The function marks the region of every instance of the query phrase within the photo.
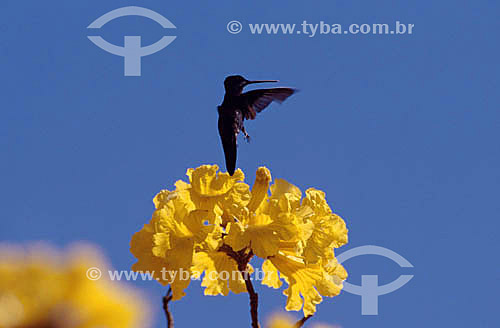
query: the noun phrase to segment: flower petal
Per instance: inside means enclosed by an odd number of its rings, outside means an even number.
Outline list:
[[[206,287],[204,294],[206,295],[222,295],[227,296],[230,290],[236,294],[246,291],[246,287],[242,277],[238,270],[236,262],[226,254],[221,252],[200,252],[195,254],[192,270],[195,277],[200,277],[203,272],[205,273],[201,286]]]
[[[280,276],[286,280],[289,286],[283,293],[288,296],[286,308],[288,310],[298,311],[302,308],[305,316],[314,314],[316,310],[316,305],[323,301],[320,293],[326,296],[334,296],[338,294],[342,287],[335,284],[331,279],[333,279],[325,269],[318,264],[312,264],[306,265],[300,258],[296,258],[279,254],[269,259],[275,267],[280,272]],[[340,281],[341,277],[336,277]]]
[[[265,260],[262,265],[262,269],[264,273],[264,278],[263,276],[262,284],[272,288],[277,289],[281,287],[282,286],[282,282],[279,278],[279,273],[275,266],[274,266],[270,260]]]
[[[233,187],[235,183],[244,180],[244,173],[239,168],[232,177],[227,173],[217,172],[219,168],[217,165],[204,165],[194,169],[188,169],[187,174],[190,180],[192,186],[195,191],[202,196],[219,196],[225,194]]]
[[[248,209],[255,212],[262,202],[267,196],[268,191],[270,182],[272,178],[270,172],[267,168],[263,167],[259,167],[256,173],[256,178],[252,190],[251,194],[252,194],[250,202],[248,205]]]

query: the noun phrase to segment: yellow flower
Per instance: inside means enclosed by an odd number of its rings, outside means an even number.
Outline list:
[[[333,252],[333,248],[337,248],[347,243],[347,229],[344,221],[337,215],[332,212],[326,201],[324,192],[311,188],[306,191],[306,196],[302,202],[303,206],[312,209],[313,213],[307,217],[307,221],[312,222],[310,234],[304,242],[304,257],[307,262],[316,263],[321,259],[328,260],[334,257]]]
[[[202,282],[206,295],[228,295],[229,291],[236,293],[247,291],[241,271],[253,272],[249,262],[254,255],[266,260],[263,265],[265,275],[263,284],[278,289],[281,285],[280,275],[289,285],[285,293],[288,297],[286,310],[302,310],[307,314],[315,313],[316,305],[322,301],[322,296],[332,297],[338,294],[346,277],[346,271],[335,260],[334,249],[347,243],[347,229],[343,220],[333,212],[327,203],[323,192],[312,188],[307,190],[304,199],[299,188],[282,179],[276,179],[273,184],[271,174],[267,168],[261,167],[257,170],[255,182],[251,189],[244,181],[244,174],[239,169],[233,176],[219,172],[217,165],[204,165],[187,171],[189,183],[177,180],[174,191],[163,190],[154,198],[155,208],[151,221],[132,237],[131,251],[138,260],[133,266],[134,271],[145,271],[151,273],[160,283],[172,285],[174,300],[180,299],[191,279],[181,279],[174,273],[183,270],[199,280],[204,273]],[[160,273],[167,270],[166,275]]]
[[[286,310],[293,311],[303,310],[305,316],[314,314],[316,310],[316,305],[322,301],[321,295],[331,297],[338,295],[342,288],[342,281],[346,279],[347,275],[345,270],[336,261],[329,263],[326,267],[319,264],[306,264],[303,259],[289,255],[279,254],[264,262],[262,268],[265,274],[265,277],[262,283],[270,287],[277,288],[281,287],[282,282],[278,278],[278,274],[286,281],[289,286],[284,292],[284,295],[288,296]]]
[[[180,273],[185,272],[190,275],[195,246],[205,241],[210,233],[215,229],[218,219],[214,213],[209,211],[196,209],[189,197],[188,193],[182,191],[176,192],[163,191],[155,197],[154,202],[157,208],[150,223],[144,226],[144,228],[133,236],[131,244],[131,252],[140,260],[131,268],[136,271],[151,273],[156,280],[165,285],[170,283],[173,294],[173,300],[178,300],[185,295],[184,291],[189,284],[190,280],[183,277]]]
[[[287,315],[283,314],[278,314],[280,315],[274,315],[269,322],[267,326],[269,328],[293,328],[295,327],[295,323],[291,317]]]
[[[207,295],[222,295],[227,296],[230,290],[236,294],[246,291],[244,280],[238,270],[237,263],[225,253],[221,252],[200,252],[195,255],[193,269],[193,277],[199,279],[204,271],[205,273],[201,286],[206,287],[204,294]]]
[[[227,173],[217,172],[219,168],[217,165],[204,165],[194,169],[188,169],[186,174],[189,177],[190,185],[179,181],[176,187],[185,189],[190,193],[190,197],[199,209],[204,209],[217,212],[221,214],[224,220],[229,220],[231,217],[241,215],[242,211],[245,211],[245,207],[250,198],[250,192],[247,184],[243,183],[244,177],[243,172],[239,169],[231,176]]]
[[[222,242],[222,215],[229,216],[240,213],[249,200],[249,193],[248,186],[240,181],[245,178],[240,169],[232,176],[226,173],[217,173],[218,167],[214,165],[205,165],[195,169],[190,169],[186,172],[191,184],[180,181],[176,181],[176,191],[163,190],[154,199],[155,209],[151,221],[132,237],[131,244],[131,252],[139,260],[131,267],[134,271],[151,273],[156,280],[165,285],[170,283],[173,293],[173,300],[177,300],[183,297],[190,281],[184,274],[193,275],[193,259],[196,253],[216,250]]]
[[[251,199],[248,206],[248,211],[233,222],[228,224],[228,235],[223,241],[237,251],[250,247],[254,254],[262,258],[266,258],[277,254],[279,250],[281,242],[289,240],[297,236],[298,230],[293,221],[293,216],[289,214],[293,207],[289,204],[294,195],[286,193],[283,188],[279,188],[283,183],[271,187],[272,196],[268,197],[267,193],[271,179],[271,174],[267,168],[262,167],[257,170],[255,182],[251,192]]]
[[[266,326],[268,328],[295,328],[297,320],[293,320],[293,318],[288,315],[284,314],[277,314],[272,316],[270,321],[269,322]],[[322,324],[315,324],[310,327],[314,328],[334,328],[330,326]]]
[[[120,283],[106,278],[107,268],[95,250],[80,247],[63,253],[46,250],[38,245],[29,250],[17,249],[5,246],[0,247],[0,321],[1,328],[44,327],[73,328],[100,327],[115,328],[124,327],[145,327],[145,306],[139,302],[140,296]],[[93,267],[98,267],[104,275],[98,280],[92,280],[87,277],[88,270]]]

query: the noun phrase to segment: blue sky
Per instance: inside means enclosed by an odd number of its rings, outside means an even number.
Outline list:
[[[224,76],[239,73],[250,79],[275,79],[302,90],[280,106],[274,104],[246,127],[253,139],[249,145],[240,140],[238,165],[252,182],[257,166],[266,165],[275,177],[285,178],[303,189],[314,187],[324,190],[331,205],[347,222],[350,241],[341,251],[364,245],[378,245],[398,252],[415,266],[404,268],[380,256],[363,256],[346,261],[350,283],[360,284],[361,275],[377,275],[383,285],[406,273],[415,277],[395,293],[379,297],[379,316],[361,316],[361,297],[346,293],[322,303],[314,320],[350,327],[492,327],[496,324],[499,287],[498,230],[500,165],[499,132],[499,3],[494,1],[324,1],[303,2],[277,1],[223,1],[200,3],[180,1],[32,1],[2,0],[0,7],[0,85],[2,92],[0,116],[0,240],[19,243],[43,240],[62,247],[80,239],[100,245],[116,269],[128,269],[134,261],[128,249],[131,235],[149,220],[153,209],[152,198],[161,188],[172,188],[189,167],[213,163],[225,166],[216,126],[216,106],[222,101]],[[163,51],[142,59],[142,77],[123,77],[123,60],[96,47],[87,39],[89,23],[109,10],[136,4],[159,12],[178,27],[166,32],[178,38]],[[221,328],[246,324],[248,318],[247,296],[204,297],[198,283],[193,283],[184,299],[172,306],[178,327],[190,327],[211,322]],[[248,23],[301,23],[305,20],[309,23],[415,23],[413,35],[251,35]],[[123,17],[107,24],[97,33],[113,44],[122,45],[124,35],[140,35],[144,45],[156,42],[165,32],[157,23],[142,17]],[[260,285],[262,319],[284,307],[285,297]],[[155,327],[164,327],[159,298],[166,291],[153,281],[134,284],[145,291],[152,302],[158,301]],[[241,20],[245,29],[238,35],[227,33],[226,24],[232,20]]]

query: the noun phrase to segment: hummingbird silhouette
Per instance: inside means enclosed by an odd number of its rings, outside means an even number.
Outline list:
[[[240,131],[244,134],[245,139],[249,142],[250,138],[244,127],[244,120],[254,120],[258,114],[267,107],[271,102],[276,101],[281,103],[294,93],[296,89],[280,87],[279,88],[261,89],[254,90],[243,93],[243,88],[250,84],[272,82],[279,82],[276,80],[270,80],[250,81],[239,75],[227,76],[224,82],[225,94],[222,104],[218,108],[219,117],[218,120],[218,128],[224,151],[227,171],[233,176],[236,167],[237,149],[237,137]]]

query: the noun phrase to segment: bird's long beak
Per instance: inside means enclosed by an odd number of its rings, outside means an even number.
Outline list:
[[[246,84],[264,83],[269,83],[280,82],[277,80],[257,80],[255,81],[247,81]]]

